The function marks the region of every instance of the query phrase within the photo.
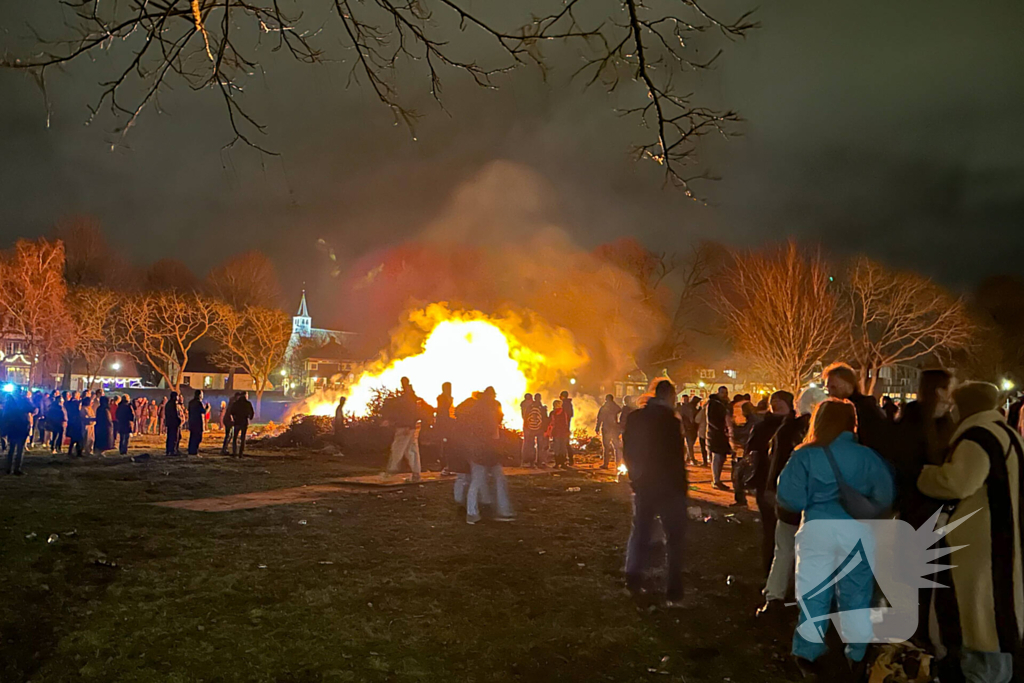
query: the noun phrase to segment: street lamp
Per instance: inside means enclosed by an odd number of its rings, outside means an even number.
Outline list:
[[[112,363],[111,368],[115,371],[117,371],[121,369],[121,365],[120,361],[116,361]]]
[[[1004,378],[1001,382],[1001,387],[1004,392],[1008,392],[1013,390],[1015,386],[1014,382],[1008,378]]]

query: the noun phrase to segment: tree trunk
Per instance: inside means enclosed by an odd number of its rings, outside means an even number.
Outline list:
[[[256,392],[256,397],[255,416],[256,420],[260,420],[261,416],[261,407],[262,401],[263,389],[258,389]]]

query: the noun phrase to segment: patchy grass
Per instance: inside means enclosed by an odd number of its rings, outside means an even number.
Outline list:
[[[450,484],[433,484],[397,490],[336,494],[315,503],[221,513],[202,513],[156,507],[147,503],[294,486],[372,470],[370,459],[280,452],[241,460],[163,458],[134,464],[121,457],[75,461],[30,455],[25,478],[0,476],[0,570],[4,594],[0,607],[0,681],[553,681],[782,681],[796,678],[782,661],[792,632],[787,627],[770,633],[751,618],[759,600],[757,528],[751,513],[740,513],[741,523],[693,523],[690,536],[690,608],[672,611],[639,608],[622,591],[620,570],[629,524],[629,488],[572,474],[512,478],[510,490],[520,518],[513,524],[466,525],[452,505]]]

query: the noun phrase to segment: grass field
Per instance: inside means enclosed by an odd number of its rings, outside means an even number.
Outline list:
[[[314,484],[346,474],[373,471],[346,458],[292,452],[256,455],[243,460],[154,457],[144,464],[117,457],[77,460],[30,455],[23,478],[0,476],[0,573],[4,593],[0,606],[0,681],[588,681],[781,681],[795,678],[785,659],[791,631],[784,627],[771,633],[751,617],[760,599],[756,525],[753,513],[691,525],[688,608],[669,611],[637,605],[623,592],[620,571],[629,524],[629,487],[575,473],[510,478],[517,522],[468,526],[455,510],[449,483],[330,495],[316,502],[219,513],[166,509],[149,503]]]

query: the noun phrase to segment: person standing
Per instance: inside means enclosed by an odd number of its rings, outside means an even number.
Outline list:
[[[696,431],[701,453],[701,466],[707,467],[709,463],[707,440],[708,429],[707,418],[707,399],[698,403],[695,418]]]
[[[395,474],[403,460],[407,461],[411,472],[409,482],[418,482],[421,478],[421,467],[419,447],[419,438],[421,423],[422,401],[416,394],[408,378],[404,376],[401,380],[402,388],[398,395],[388,400],[384,408],[386,423],[393,425],[395,429],[390,456],[385,472],[385,476]]]
[[[480,521],[479,501],[490,498],[495,501],[497,521],[514,521],[514,515],[510,501],[507,484],[502,468],[499,448],[500,430],[503,420],[502,410],[493,387],[487,387],[472,406],[467,424],[463,428],[467,430],[470,441],[470,481],[466,501],[467,523],[472,525]],[[492,485],[494,496],[490,496]]]
[[[442,466],[441,475],[450,474],[453,470],[449,461],[449,449],[453,446],[454,410],[454,400],[452,394],[452,386],[450,382],[444,382],[442,386],[442,392],[437,397],[436,403],[434,427],[439,437],[441,448],[440,462]]]
[[[346,397],[341,395],[336,408],[333,423],[333,428],[334,440],[341,450],[345,445],[345,438],[346,420],[344,412],[346,401]]]
[[[575,453],[571,438],[573,434],[573,429],[574,407],[573,402],[567,391],[563,391],[560,395],[563,411],[567,414],[569,439],[567,443],[567,449],[569,466],[573,466]]]
[[[115,416],[119,445],[119,450],[120,454],[125,455],[128,453],[130,437],[133,432],[136,418],[134,408],[130,399],[128,396],[124,396],[117,407]]]
[[[543,402],[541,394],[537,393],[534,396],[534,404],[540,410],[541,418],[541,425],[538,437],[537,460],[537,466],[541,468],[547,467],[548,457],[551,451],[550,444],[546,434],[550,420],[547,406]]]
[[[681,402],[677,407],[677,412],[680,419],[683,432],[684,444],[687,448],[686,455],[686,462],[690,465],[697,465],[695,447],[697,435],[695,422],[697,411],[697,405],[694,400],[696,398],[692,396],[684,396]]]
[[[7,401],[3,411],[4,421],[4,432],[6,436],[8,445],[7,452],[7,474],[19,476],[25,475],[22,469],[23,454],[26,444],[33,432],[33,419],[36,409],[33,403],[22,390],[16,390]]]
[[[60,393],[55,392],[51,398],[46,417],[49,446],[51,454],[59,454],[63,452],[63,444],[64,436],[67,424],[67,416],[64,405],[63,398]]]
[[[860,382],[854,370],[846,363],[833,363],[824,372],[829,397],[848,400],[855,406],[857,414],[857,435],[859,443],[874,450],[887,460],[892,461],[893,431],[891,423],[887,421],[874,396],[866,396],[861,391]]]
[[[523,444],[521,454],[521,461],[525,467],[534,468],[538,466],[544,449],[543,420],[543,404],[528,393],[528,402],[525,398],[521,405],[523,420]]]
[[[619,461],[619,441],[620,437],[619,426],[619,416],[622,409],[615,401],[614,395],[608,394],[605,398],[605,402],[598,411],[596,423],[596,433],[602,437],[603,457],[603,468],[608,470],[610,462],[613,466]]]
[[[87,455],[93,453],[95,441],[96,408],[94,404],[95,399],[87,393],[81,400],[80,409],[82,422],[83,436],[82,451]]]
[[[195,390],[193,399],[191,399],[187,407],[188,425],[189,432],[188,455],[198,455],[205,428],[205,417],[206,407],[203,403],[203,392],[200,390]]]
[[[247,432],[250,421],[254,418],[255,414],[254,408],[251,402],[249,401],[247,392],[241,391],[232,408],[232,423],[233,427],[232,448],[232,454],[240,457],[244,456],[245,447]]]
[[[572,457],[569,447],[569,438],[570,438],[568,413],[563,409],[562,400],[555,400],[552,405],[552,411],[550,415],[550,421],[546,435],[551,440],[556,468],[569,469]]]
[[[684,535],[687,517],[688,480],[685,464],[685,450],[680,423],[673,409],[675,390],[670,381],[662,380],[655,386],[655,394],[644,407],[628,416],[623,436],[624,458],[633,492],[633,510],[632,527],[627,546],[626,567],[627,588],[635,594],[641,590],[644,575],[649,566],[649,555],[655,518],[660,517],[666,540],[667,568],[667,600],[670,606],[676,606],[683,598]]]
[[[179,455],[180,432],[183,420],[179,405],[177,392],[171,392],[168,398],[164,401],[163,420],[166,436],[165,455],[170,456]]]
[[[833,573],[840,558],[847,558],[858,546],[869,555],[875,553],[870,533],[862,530],[855,532],[848,525],[807,525],[810,520],[853,520],[841,501],[841,482],[880,506],[891,505],[896,495],[890,467],[875,451],[856,442],[857,417],[855,406],[847,400],[831,399],[820,404],[815,410],[810,431],[804,442],[792,455],[779,477],[777,495],[779,505],[789,511],[802,513],[802,524],[796,535],[796,592],[800,606],[800,624],[838,610],[848,659],[855,673],[854,681],[863,675],[865,654],[874,634],[869,609],[874,592],[875,579],[870,562],[859,563],[825,589],[816,590],[823,579]],[[819,659],[829,648],[821,637],[816,642],[803,638],[799,626],[793,637],[792,651],[802,672],[812,675],[823,673]]]
[[[1024,444],[998,411],[999,391],[994,385],[970,381],[953,391],[952,398],[962,419],[953,437],[952,450],[941,465],[925,465],[916,483],[922,493],[932,498],[949,502],[953,508],[947,521],[952,528],[939,542],[940,547],[959,547],[950,566],[939,573],[935,581],[951,588],[935,590],[934,603],[940,643],[958,662],[964,678],[969,682],[1008,683],[1013,679],[1014,653],[1020,649],[1024,623],[1024,579],[1022,573],[1024,530],[1021,519],[1021,478],[1024,474]],[[957,661],[940,663],[940,676],[946,681],[943,668],[953,669]]]
[[[890,422],[896,422],[899,411],[899,407],[891,396],[884,396],[882,399],[882,403],[881,407],[886,419]]]
[[[168,397],[163,397],[159,406],[158,414],[157,435],[166,433],[166,420]]]
[[[84,428],[82,420],[81,403],[78,392],[74,392],[65,403],[65,411],[67,419],[66,430],[67,436],[69,440],[69,449],[68,454],[77,457],[82,457],[84,438]]]
[[[713,483],[713,488],[723,491],[731,490],[722,480],[722,473],[726,458],[731,452],[727,423],[729,406],[728,389],[724,386],[720,386],[716,394],[710,396],[706,406],[707,418],[707,445],[711,452]]]
[[[101,395],[96,410],[96,415],[94,425],[94,452],[99,454],[112,449],[114,445],[113,426],[113,418],[110,408],[109,397]]]

